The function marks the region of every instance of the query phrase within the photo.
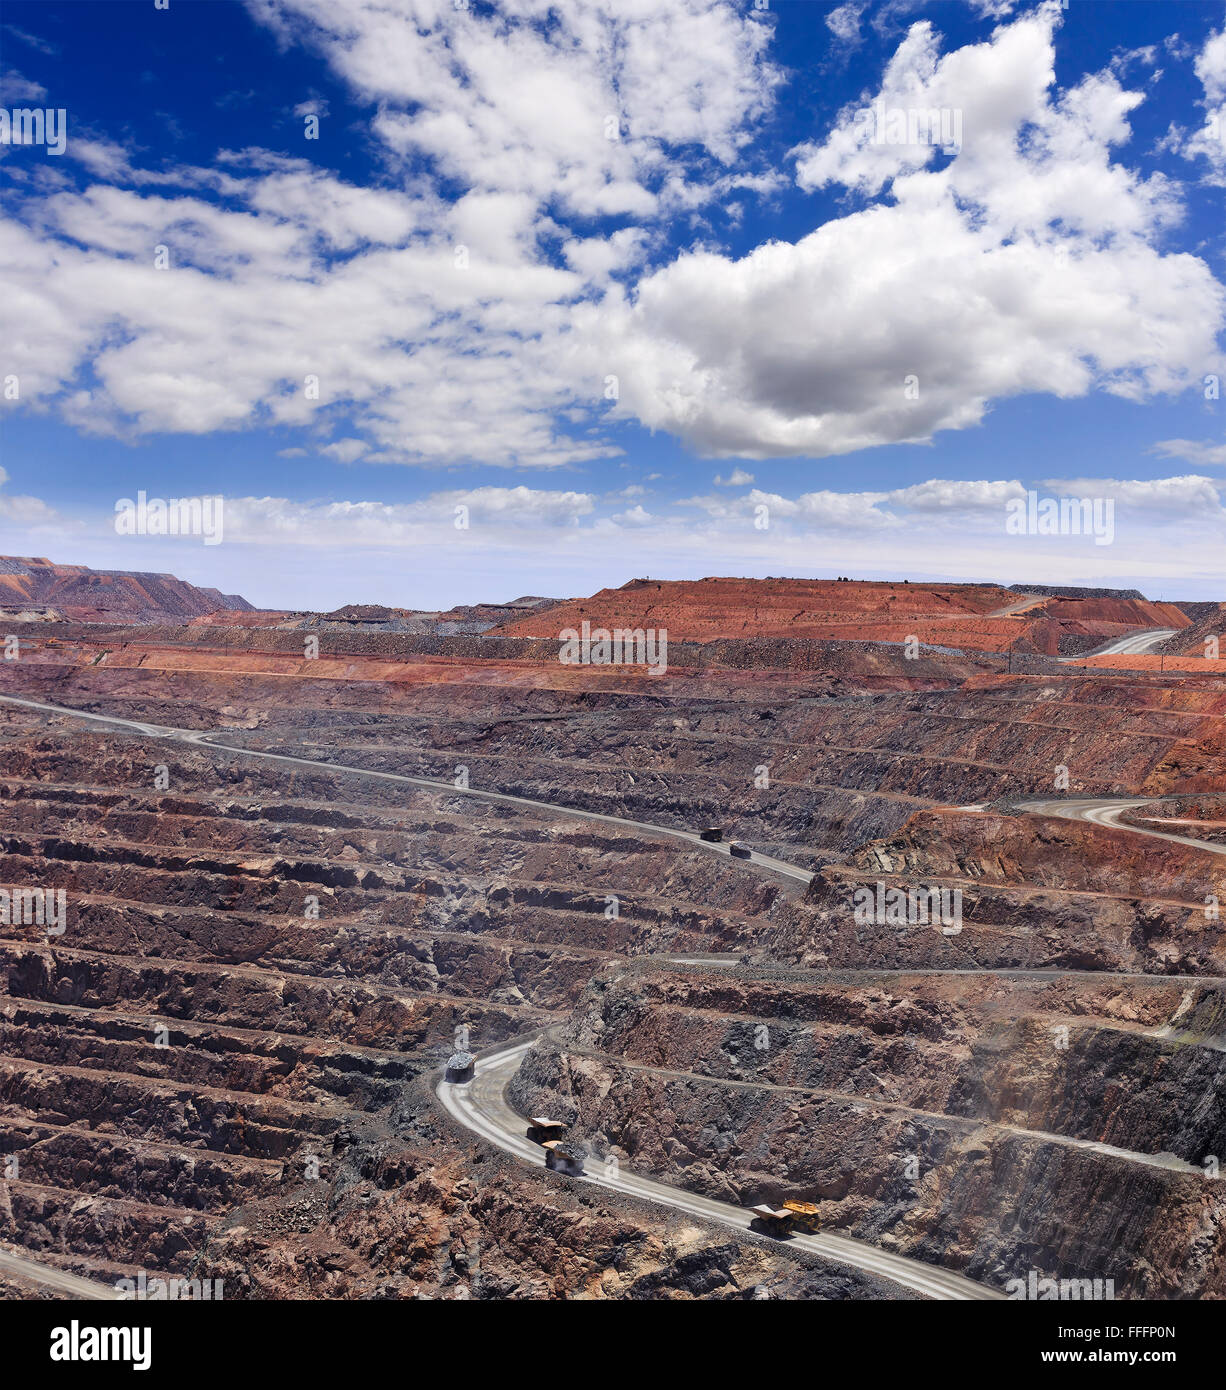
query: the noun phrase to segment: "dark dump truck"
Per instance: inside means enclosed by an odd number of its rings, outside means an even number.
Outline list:
[[[531,1141],[542,1145],[549,1141],[555,1141],[562,1138],[567,1127],[563,1121],[544,1116],[535,1116],[530,1119],[528,1128],[526,1132],[526,1138]]]
[[[782,1240],[797,1231],[813,1233],[819,1229],[819,1209],[816,1204],[790,1199],[777,1208],[764,1203],[749,1208],[752,1215],[749,1228]]]
[[[457,1050],[447,1061],[445,1073],[445,1080],[451,1084],[464,1083],[472,1080],[475,1072],[475,1059],[472,1054],[464,1050]]]
[[[543,1145],[545,1156],[545,1166],[551,1170],[574,1176],[583,1176],[586,1153],[583,1146],[573,1141],[565,1140],[546,1140]]]

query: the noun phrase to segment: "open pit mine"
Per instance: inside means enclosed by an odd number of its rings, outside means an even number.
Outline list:
[[[5,659],[0,665],[0,1297],[105,1300],[158,1280],[180,1297],[242,1299],[1003,1300],[1053,1297],[1188,1300],[1226,1297],[1226,662],[1208,655],[1226,624],[1223,605],[1158,603],[1134,593],[998,585],[711,579],[633,582],[577,600],[534,596],[431,613],[356,603],[330,613],[254,610],[240,597],[173,579],[18,558],[0,561]],[[559,635],[588,625],[586,659],[560,661]],[[667,634],[667,662],[633,659],[646,631]],[[617,631],[621,661],[601,660],[601,638]]]

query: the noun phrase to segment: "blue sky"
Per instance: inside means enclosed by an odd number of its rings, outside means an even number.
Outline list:
[[[420,607],[617,585],[636,575],[782,574],[1135,584],[1157,597],[1226,597],[1226,435],[1220,391],[1226,341],[1226,6],[1077,0],[1068,7],[993,1],[733,4],[723,0],[525,0],[456,6],[451,0],[195,0],[5,3],[0,34],[1,106],[66,111],[64,154],[33,144],[0,145],[0,259],[9,291],[0,310],[1,403],[0,550],[104,567],[169,570],[279,608],[371,600]],[[150,497],[225,496],[225,540],[115,533],[115,503],[144,490]],[[1023,492],[1113,501],[1113,537],[1005,535],[1005,505]],[[959,143],[943,149],[923,133],[927,112],[941,112]]]

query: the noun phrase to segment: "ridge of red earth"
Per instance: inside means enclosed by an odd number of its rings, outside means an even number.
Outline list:
[[[913,637],[923,644],[984,651],[1014,650],[1049,655],[1085,649],[1144,628],[1186,628],[1191,621],[1176,605],[1126,598],[1031,597],[993,584],[923,584],[859,581],[710,577],[693,581],[634,579],[622,587],[559,603],[545,612],[511,619],[494,630],[500,635],[550,637],[588,621],[593,629],[665,628],[671,642],[771,636],[824,640],[903,642]]]
[[[131,621],[147,621],[161,617],[192,618],[223,609],[241,611],[252,608],[244,598],[209,587],[200,587],[166,573],[91,569],[83,565],[59,565],[45,558],[0,556],[0,606],[52,607],[67,620],[94,621],[121,618]]]

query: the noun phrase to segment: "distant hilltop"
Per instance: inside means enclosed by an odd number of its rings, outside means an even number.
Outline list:
[[[57,564],[45,558],[0,556],[0,612],[57,617],[80,622],[108,621],[120,618],[135,622],[158,622],[170,618],[191,619],[221,610],[252,611],[252,605],[239,595],[226,595],[214,588],[201,588],[167,573],[91,569],[87,566]]]
[[[557,603],[556,599],[526,596],[506,603],[484,603],[473,605],[458,605],[446,611],[405,609],[375,604],[350,603],[329,612],[281,610],[254,610],[236,613],[220,610],[192,620],[193,625],[302,630],[344,631],[386,634],[445,636],[483,634],[505,622],[541,612]]]

